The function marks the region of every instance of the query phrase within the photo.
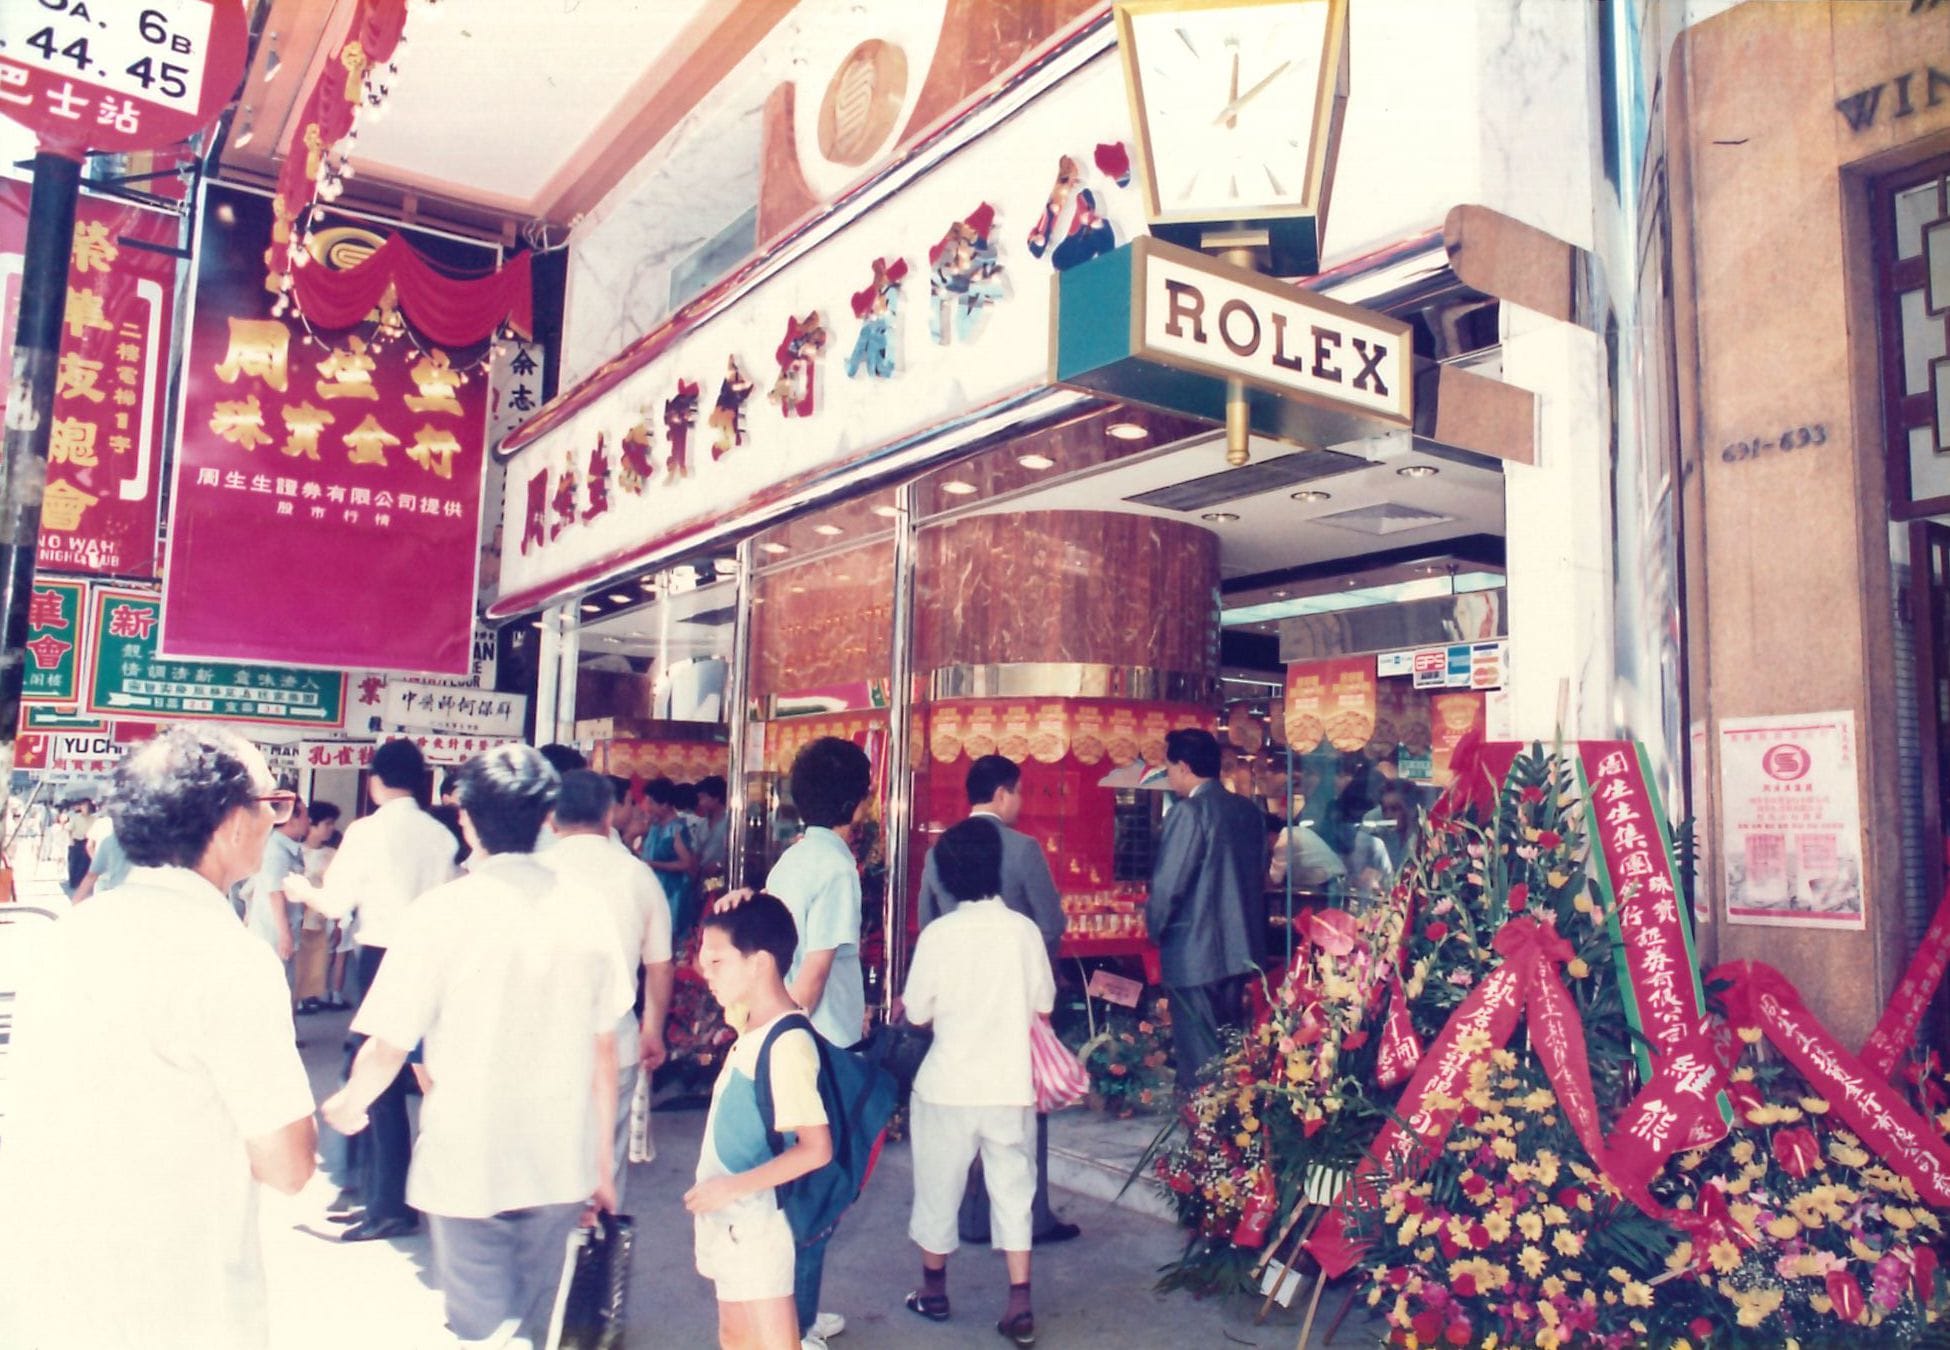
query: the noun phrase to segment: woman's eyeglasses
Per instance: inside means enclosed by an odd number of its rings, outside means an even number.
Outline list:
[[[286,790],[257,796],[256,800],[268,806],[271,812],[273,823],[279,825],[286,823],[292,818],[298,801],[297,793]]]

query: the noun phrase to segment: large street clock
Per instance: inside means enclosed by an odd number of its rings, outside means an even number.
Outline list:
[[[1171,242],[1240,259],[1249,249],[1260,268],[1278,275],[1293,276],[1316,272],[1348,86],[1347,0],[1118,0],[1114,8],[1151,232]]]

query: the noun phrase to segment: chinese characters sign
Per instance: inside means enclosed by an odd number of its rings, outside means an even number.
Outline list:
[[[262,724],[335,728],[344,725],[346,677],[343,672],[172,659],[159,656],[157,642],[163,601],[155,593],[97,586],[91,594],[91,618],[95,636],[86,692],[87,710],[123,717],[198,718]]]
[[[35,131],[43,149],[69,155],[151,149],[183,140],[202,128],[234,90],[243,70],[247,40],[244,7],[238,0],[145,0],[141,6],[117,0],[43,0],[0,5],[0,112]]]
[[[328,667],[463,674],[470,670],[487,380],[446,351],[381,326],[312,334],[298,317],[274,317],[260,267],[270,230],[270,206],[255,195],[216,189],[207,193],[172,506],[162,650],[172,658],[258,660]],[[305,582],[328,575],[344,602],[307,604]],[[455,246],[434,241],[423,246],[433,257]],[[492,263],[492,253],[472,249],[478,263]]]
[[[525,695],[455,688],[429,683],[389,679],[385,691],[383,719],[387,725],[417,730],[455,732],[479,736],[519,738],[522,733],[527,700]]]
[[[45,580],[34,584],[30,603],[21,700],[73,705],[79,700],[79,669],[82,640],[83,614],[87,589],[85,582]]]
[[[1719,720],[1722,830],[1718,852],[1724,872],[1727,919],[1733,923],[1860,930],[1866,923],[1862,883],[1862,835],[1852,712],[1845,711],[1784,717]]]
[[[37,565],[48,570],[144,578],[155,576],[164,401],[177,265],[174,257],[157,249],[175,249],[180,231],[176,216],[85,196],[77,204],[50,432],[48,476]],[[29,191],[24,183],[0,181],[0,369],[8,368],[20,301]]]

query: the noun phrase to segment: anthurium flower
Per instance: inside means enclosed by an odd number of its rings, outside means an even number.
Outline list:
[[[1843,1269],[1827,1272],[1825,1282],[1828,1296],[1834,1304],[1835,1315],[1845,1322],[1854,1323],[1860,1321],[1865,1310],[1864,1296],[1859,1282],[1853,1274]]]
[[[1812,1131],[1803,1127],[1776,1130],[1773,1137],[1772,1149],[1776,1159],[1788,1174],[1798,1180],[1804,1178],[1822,1165],[1820,1146]]]

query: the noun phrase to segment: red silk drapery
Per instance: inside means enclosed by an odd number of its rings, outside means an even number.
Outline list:
[[[343,329],[361,322],[377,305],[389,286],[394,288],[401,313],[414,330],[432,342],[459,348],[490,339],[503,319],[525,336],[532,331],[532,289],[529,253],[519,254],[495,272],[480,278],[453,278],[435,269],[402,237],[392,234],[370,257],[351,269],[339,271],[314,263],[294,269],[293,280],[300,309],[310,323],[322,329]]]

